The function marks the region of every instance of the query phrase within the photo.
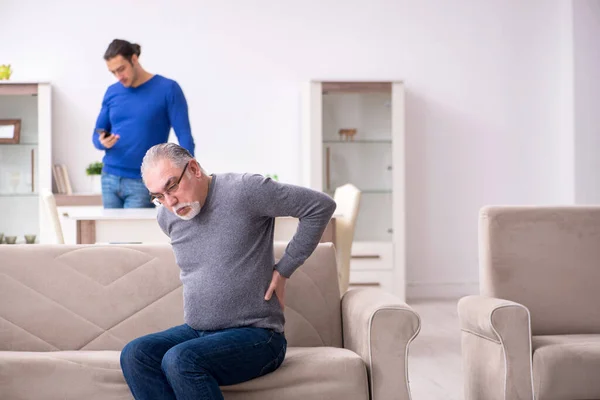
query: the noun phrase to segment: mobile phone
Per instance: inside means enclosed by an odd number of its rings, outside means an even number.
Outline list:
[[[96,133],[98,133],[101,137],[102,139],[106,139],[110,134],[110,133],[103,129],[96,129]]]

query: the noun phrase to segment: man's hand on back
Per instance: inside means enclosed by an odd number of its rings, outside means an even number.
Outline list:
[[[284,309],[285,287],[288,278],[283,277],[278,271],[274,270],[273,273],[271,282],[265,296],[265,300],[270,300],[274,292],[278,299],[282,309]]]

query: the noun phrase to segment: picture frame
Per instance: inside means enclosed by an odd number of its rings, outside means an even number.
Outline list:
[[[20,140],[21,120],[19,119],[6,119],[4,120],[0,120],[0,144],[18,144]]]

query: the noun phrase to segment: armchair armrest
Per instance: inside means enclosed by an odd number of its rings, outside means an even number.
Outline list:
[[[420,319],[417,313],[397,297],[380,289],[359,289],[346,292],[342,299],[342,314],[344,347],[357,353],[364,361],[367,367],[370,383],[370,400],[410,399],[407,366],[409,344],[418,335],[420,328]]]
[[[462,334],[462,353],[465,378],[465,399],[533,399],[532,358],[530,313],[525,306],[511,301],[481,296],[467,296],[458,301],[458,313]]]

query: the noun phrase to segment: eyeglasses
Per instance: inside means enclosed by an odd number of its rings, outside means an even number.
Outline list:
[[[189,161],[185,166],[180,176],[176,182],[172,185],[167,188],[164,193],[152,194],[150,197],[152,202],[157,206],[161,205],[165,199],[165,195],[171,195],[178,190],[181,181],[189,164]]]

